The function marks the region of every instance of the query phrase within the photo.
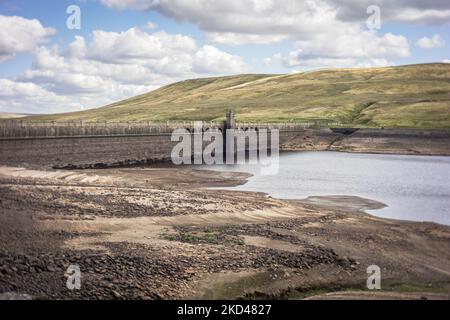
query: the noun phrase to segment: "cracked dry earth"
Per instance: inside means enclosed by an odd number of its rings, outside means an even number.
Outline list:
[[[300,201],[289,201],[270,198],[263,194],[199,188],[203,186],[218,187],[243,183],[248,176],[238,173],[225,173],[194,170],[190,168],[146,168],[73,171],[41,171],[1,167],[0,175],[0,293],[22,294],[35,299],[85,299],[278,298],[297,298],[353,290],[351,297],[366,297],[366,267],[375,263],[382,268],[383,284],[391,298],[448,298],[450,285],[450,228],[436,224],[393,221],[369,216],[362,210],[379,208],[381,204],[365,199],[353,197],[314,197]],[[66,289],[66,270],[70,264],[79,264],[81,271],[81,290]],[[325,298],[346,298],[345,294],[336,294]]]

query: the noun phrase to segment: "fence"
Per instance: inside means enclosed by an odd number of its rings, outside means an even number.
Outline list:
[[[183,122],[153,122],[149,121],[129,122],[86,122],[82,121],[62,122],[44,121],[38,122],[34,122],[11,120],[0,122],[0,137],[7,138],[42,137],[100,136],[131,135],[164,134],[170,133],[177,128],[193,128],[194,122],[185,121]],[[208,122],[206,125],[213,127],[222,125],[218,123]]]
[[[0,121],[0,138],[20,138],[55,137],[97,136],[143,135],[160,134],[170,134],[174,129],[181,128],[193,129],[195,125],[195,121],[176,121],[158,122],[148,121],[126,122],[98,122],[72,121],[68,122],[42,121],[4,120],[6,121]],[[235,127],[242,128],[260,128],[277,129],[287,131],[303,130],[308,128],[327,127],[330,125],[316,122],[286,123],[248,123],[237,123]],[[207,121],[202,123],[204,128],[223,128],[224,122]]]
[[[313,128],[328,128],[336,124],[321,122],[290,122],[268,123],[264,123],[260,122],[256,123],[248,122],[250,123],[244,122],[239,122],[235,124],[237,128],[258,128],[277,129],[281,131],[292,131],[303,130]]]

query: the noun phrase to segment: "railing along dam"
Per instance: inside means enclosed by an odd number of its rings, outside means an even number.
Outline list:
[[[46,168],[102,168],[137,165],[170,160],[172,150],[179,142],[172,139],[172,134],[175,129],[184,129],[189,138],[195,139],[199,123],[192,121],[180,121],[158,122],[147,121],[131,122],[108,122],[76,121],[64,122],[19,120],[0,120],[0,165]],[[235,122],[234,113],[228,113],[226,121],[202,122],[202,133],[212,130],[221,132],[224,140],[229,129],[239,129],[243,132],[260,132],[278,129],[280,150],[353,150],[354,147],[370,151],[392,149],[412,150],[428,148],[434,153],[449,154],[450,130],[442,130],[355,128],[338,123],[309,122],[261,123]]]
[[[97,137],[112,136],[145,135],[171,134],[173,130],[183,128],[192,132],[198,122],[192,121],[178,121],[156,122],[147,121],[123,122],[78,121],[63,122],[49,121],[32,121],[6,120],[0,122],[0,139],[43,138]],[[310,128],[323,128],[327,126],[316,122],[286,123],[261,123],[239,122],[232,126],[227,125],[227,122],[202,121],[203,131],[211,129],[217,129],[223,131],[224,129],[233,128],[245,130],[258,129],[277,129],[281,131],[291,131],[302,130]]]
[[[5,120],[0,122],[0,164],[64,168],[102,168],[116,166],[135,165],[169,160],[173,147],[178,143],[171,140],[172,132],[176,129],[184,129],[193,138],[200,122],[190,121],[171,121],[163,122],[141,121],[118,122],[82,121],[72,121],[66,122],[48,121]],[[225,139],[227,129],[240,129],[242,132],[279,129],[280,144],[288,140],[297,133],[310,129],[317,129],[325,127],[318,122],[286,123],[261,123],[235,122],[234,114],[229,112],[226,121],[201,121],[202,133],[211,130],[220,131]]]

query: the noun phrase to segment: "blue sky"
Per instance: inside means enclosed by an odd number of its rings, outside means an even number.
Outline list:
[[[245,73],[287,73],[326,68],[351,67],[372,67],[418,63],[450,61],[450,1],[432,0],[426,2],[415,0],[372,1],[326,0],[305,1],[295,0],[230,0],[226,2],[209,0],[188,1],[184,0],[113,0],[57,1],[3,0],[0,4],[0,111],[35,113],[65,112],[100,106],[108,103],[152,90],[166,84],[184,79]],[[71,5],[78,5],[81,11],[81,30],[68,30],[66,8]],[[381,27],[369,30],[366,24],[368,5],[379,5]]]

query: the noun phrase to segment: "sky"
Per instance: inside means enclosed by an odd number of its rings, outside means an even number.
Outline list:
[[[240,0],[33,0],[0,0],[0,112],[31,113],[53,113],[75,111],[101,106],[156,89],[167,84],[186,79],[249,73],[275,74],[301,72],[325,68],[374,67],[434,62],[450,63],[450,0],[444,0]]]

